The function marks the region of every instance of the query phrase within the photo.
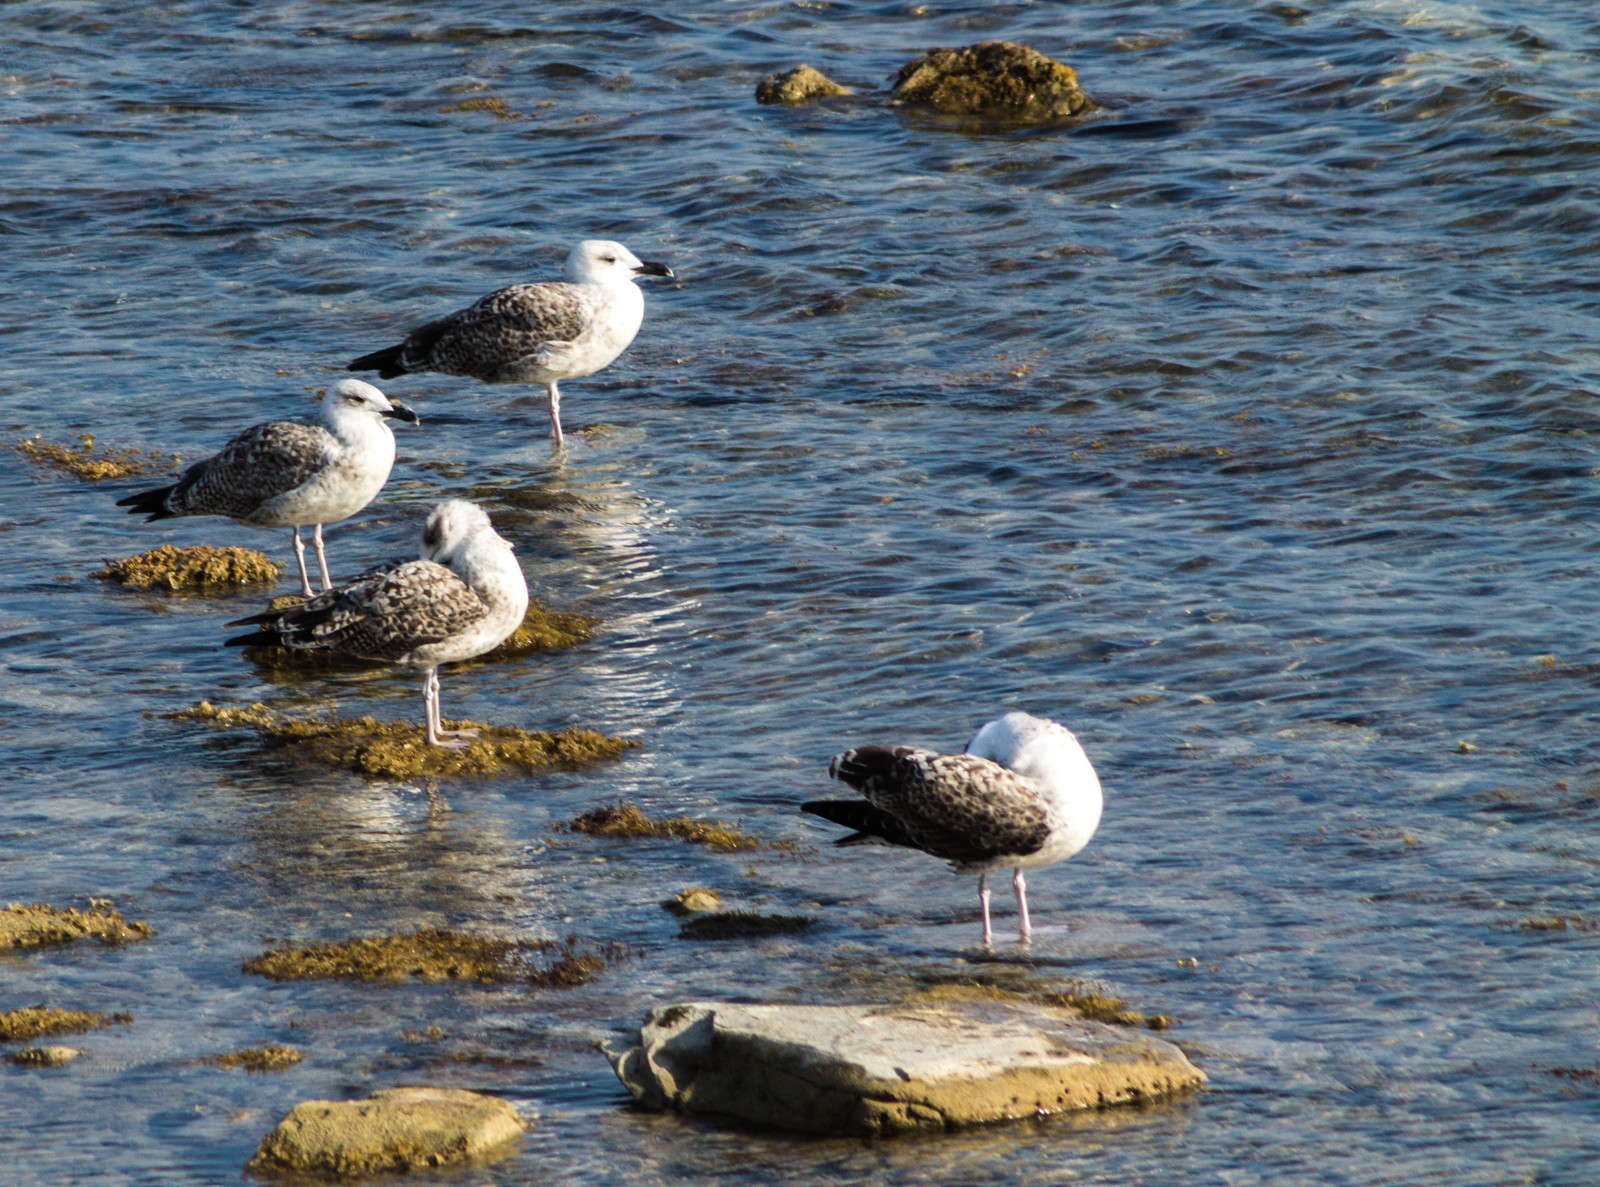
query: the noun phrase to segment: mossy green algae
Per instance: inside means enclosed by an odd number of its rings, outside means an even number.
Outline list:
[[[685,816],[666,819],[651,819],[630,802],[603,806],[581,815],[568,823],[567,827],[574,831],[607,838],[657,839],[674,838],[724,851],[750,850],[761,847],[761,840],[720,821],[695,821]]]
[[[291,1046],[273,1044],[257,1048],[246,1048],[233,1052],[207,1057],[201,1062],[224,1068],[242,1067],[248,1072],[263,1073],[282,1070],[300,1063],[304,1057],[299,1050]]]
[[[108,1015],[102,1013],[35,1006],[0,1013],[0,1042],[19,1042],[50,1035],[83,1032],[132,1022],[132,1014],[120,1013]]]
[[[179,460],[176,455],[154,452],[144,453],[134,449],[103,449],[98,453],[94,453],[95,439],[92,434],[80,434],[76,446],[45,441],[40,433],[30,439],[21,439],[11,447],[36,464],[70,473],[82,481],[114,480],[170,470]]]
[[[117,911],[80,911],[74,908],[56,908],[46,903],[26,905],[13,903],[0,910],[0,950],[26,950],[69,943],[81,939],[92,938],[109,945],[147,938],[155,933],[146,923],[125,921]]]
[[[208,591],[275,582],[284,568],[257,551],[237,547],[177,546],[163,545],[138,555],[108,562],[105,568],[90,574],[92,578],[143,590],[161,588],[177,591]]]
[[[297,759],[352,770],[371,777],[401,779],[425,776],[501,776],[614,759],[640,744],[633,740],[607,736],[593,730],[570,727],[555,734],[461,721],[444,723],[451,729],[476,728],[481,732],[462,750],[427,745],[422,726],[399,722],[381,722],[371,717],[345,719],[332,716],[297,719],[276,713],[259,702],[245,708],[216,707],[206,702],[166,716],[173,720],[202,722],[223,728],[250,728],[267,741],[282,746]]]

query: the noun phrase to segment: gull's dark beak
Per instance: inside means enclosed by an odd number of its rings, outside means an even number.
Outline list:
[[[421,424],[418,416],[413,410],[397,401],[391,400],[392,409],[382,413],[382,415],[415,424]]]
[[[642,262],[634,270],[637,275],[646,275],[673,278],[674,274],[669,266],[664,263],[656,262]]]

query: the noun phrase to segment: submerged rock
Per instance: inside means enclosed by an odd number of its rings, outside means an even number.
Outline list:
[[[797,915],[765,915],[749,910],[712,911],[687,919],[680,925],[679,938],[715,941],[766,937],[806,931],[816,922],[812,917]]]
[[[657,1009],[648,1015],[635,1043],[611,1043],[604,1049],[622,1083],[645,1107],[722,1115],[812,1132],[880,1136],[906,1131],[928,1131],[1169,1098],[1202,1086],[1206,1079],[1175,1046],[1162,1040],[1082,1019],[1071,1012],[1022,1002],[961,1001],[933,1004],[818,1006],[694,1002]]]
[[[303,760],[349,769],[368,776],[397,779],[425,776],[490,776],[530,773],[560,765],[576,765],[617,758],[626,751],[640,746],[636,740],[610,737],[589,729],[569,728],[553,734],[458,720],[444,723],[450,729],[477,728],[480,732],[464,750],[427,745],[422,726],[401,722],[380,722],[370,717],[346,719],[335,717],[293,718],[278,714],[259,702],[244,709],[213,706],[205,701],[188,709],[166,715],[170,720],[203,722],[224,728],[249,728]]]
[[[756,85],[755,97],[760,104],[798,105],[819,98],[851,94],[851,92],[808,65],[802,63],[790,70],[769,75]]]
[[[1026,46],[1000,40],[959,48],[937,48],[900,68],[892,94],[893,102],[926,105],[944,113],[974,115],[1025,122],[1037,122],[1079,115],[1095,106],[1081,88],[1073,69]]]
[[[298,1049],[289,1046],[275,1044],[257,1048],[246,1048],[238,1051],[207,1057],[200,1062],[223,1068],[243,1067],[247,1072],[263,1073],[285,1069],[302,1062],[303,1056]]]
[[[111,480],[170,470],[179,462],[178,456],[151,451],[147,453],[132,449],[103,449],[95,454],[95,438],[90,434],[79,434],[77,446],[47,442],[37,433],[34,438],[18,440],[12,448],[35,464],[71,473],[81,481]]]
[[[426,929],[397,935],[366,937],[272,950],[244,962],[241,971],[277,981],[334,979],[363,982],[399,981],[414,977],[431,983],[461,979],[493,984],[515,980],[545,988],[571,988],[582,984],[625,954],[618,945],[585,949],[574,936],[561,940],[517,940],[495,937],[465,935],[444,930]]]
[[[645,816],[638,807],[628,802],[599,807],[568,822],[570,830],[591,835],[611,838],[654,839],[674,838],[724,851],[755,849],[762,846],[759,839],[720,821],[695,821],[685,816],[663,819],[653,819]]]
[[[89,575],[95,579],[114,582],[136,589],[158,588],[205,591],[231,589],[249,585],[275,582],[284,568],[259,552],[243,548],[196,546],[180,548],[170,545],[163,545],[138,555],[111,562],[103,569]]]
[[[714,890],[703,887],[686,887],[676,895],[661,902],[663,908],[677,915],[685,916],[721,910],[723,904],[721,898]]]
[[[0,951],[29,949],[64,944],[86,938],[94,938],[103,943],[115,944],[148,938],[155,933],[143,922],[126,922],[117,911],[80,911],[73,908],[59,909],[44,903],[25,905],[12,903],[0,911]]]
[[[65,1046],[49,1045],[23,1048],[7,1056],[7,1061],[18,1066],[45,1067],[53,1068],[65,1066],[82,1055],[81,1050]]]
[[[505,1151],[526,1127],[509,1102],[458,1089],[423,1087],[406,1087],[376,1092],[370,1098],[344,1102],[313,1100],[296,1104],[272,1132],[265,1137],[245,1169],[258,1172],[286,1172],[343,1178],[434,1168],[470,1160],[488,1160]]]
[[[132,1014],[120,1013],[109,1015],[101,1013],[37,1006],[0,1013],[0,1042],[23,1041],[56,1034],[83,1032],[133,1022]]]

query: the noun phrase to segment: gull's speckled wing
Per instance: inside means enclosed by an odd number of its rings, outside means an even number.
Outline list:
[[[420,646],[441,641],[466,630],[491,612],[481,599],[451,570],[430,560],[417,560],[363,574],[344,586],[328,591],[278,617],[274,624],[285,647],[326,649],[374,660],[399,660]]]
[[[992,761],[967,754],[942,754],[914,747],[862,746],[839,755],[830,763],[830,774],[860,792],[870,803],[896,817],[919,849],[957,863],[981,863],[1005,856],[1024,856],[1041,850],[1049,836],[1047,809],[1029,780]]]
[[[282,420],[255,426],[234,437],[214,456],[191,465],[165,499],[165,510],[174,515],[217,515],[246,519],[267,501],[303,485],[323,468],[325,455],[339,448],[337,440],[322,426]]]
[[[563,282],[511,285],[490,293],[471,306],[414,330],[402,345],[399,362],[409,371],[425,370],[473,377],[485,382],[503,382],[516,367],[549,346],[568,343],[582,335],[589,310],[580,287]]]

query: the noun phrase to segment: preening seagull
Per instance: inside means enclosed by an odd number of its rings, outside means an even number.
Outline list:
[[[563,281],[511,285],[491,293],[472,305],[414,329],[401,344],[359,357],[348,364],[349,371],[377,371],[381,380],[420,371],[472,377],[487,383],[537,383],[548,389],[552,443],[562,445],[559,381],[591,375],[609,365],[632,342],[640,327],[644,310],[643,295],[633,281],[643,276],[674,276],[667,264],[639,261],[626,247],[614,241],[586,240],[576,245],[566,259]]]
[[[227,625],[265,624],[269,630],[226,640],[228,646],[274,646],[335,651],[362,658],[406,664],[422,669],[426,741],[432,745],[463,749],[478,730],[444,731],[441,724],[438,665],[466,660],[488,652],[505,640],[522,623],[530,596],[512,545],[495,532],[487,515],[479,506],[461,499],[435,505],[422,532],[422,559],[377,569],[293,608],[250,616]]]
[[[846,845],[872,841],[914,848],[949,861],[956,874],[978,874],[985,946],[992,942],[988,872],[1011,867],[1019,914],[1019,941],[1031,936],[1023,870],[1059,862],[1081,851],[1095,832],[1102,812],[1102,793],[1096,773],[1072,732],[1055,722],[1014,710],[982,726],[962,754],[944,754],[908,746],[861,746],[835,756],[828,773],[861,793],[865,800],[821,800],[801,804],[802,810],[856,830],[835,844]]]
[[[304,596],[313,597],[299,528],[314,524],[312,537],[324,591],[332,586],[324,549],[321,525],[344,520],[369,504],[387,482],[395,456],[395,442],[385,417],[419,423],[416,414],[368,383],[346,378],[324,398],[317,421],[277,421],[257,425],[232,438],[218,454],[189,466],[176,484],[135,494],[117,502],[150,521],[182,516],[221,515],[246,524],[271,527],[290,526]]]

